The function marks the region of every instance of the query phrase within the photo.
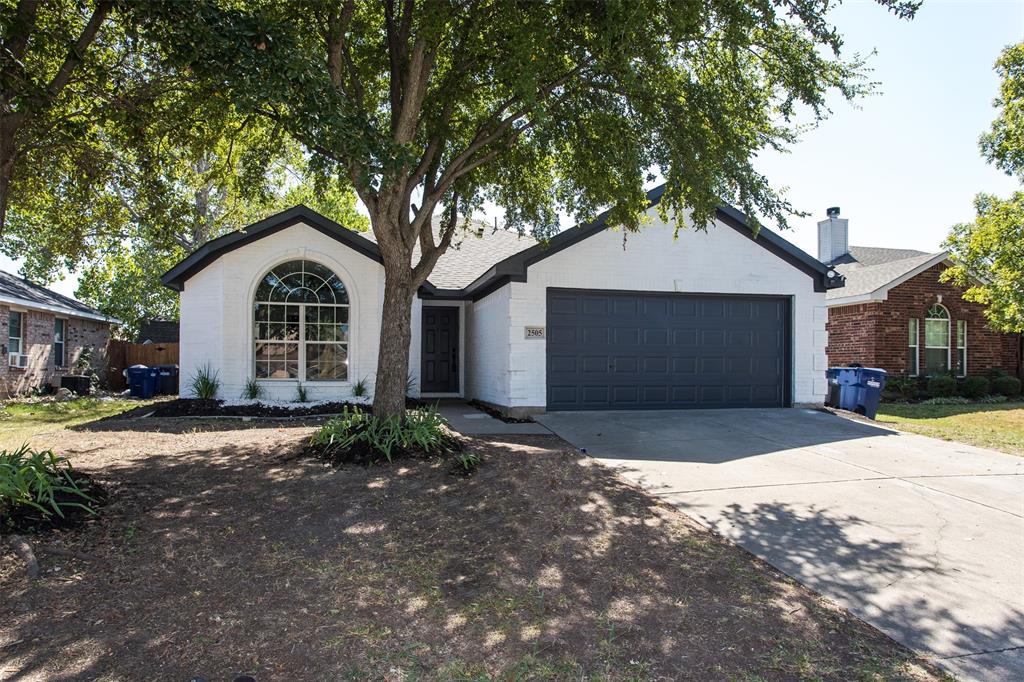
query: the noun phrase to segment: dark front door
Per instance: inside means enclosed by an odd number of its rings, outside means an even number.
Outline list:
[[[458,367],[459,309],[455,307],[439,306],[423,306],[422,311],[422,334],[421,391],[429,393],[454,393],[459,391]]]
[[[550,289],[547,294],[547,410],[649,409],[783,406],[787,404],[789,324],[789,301],[782,297],[729,295],[641,293]]]

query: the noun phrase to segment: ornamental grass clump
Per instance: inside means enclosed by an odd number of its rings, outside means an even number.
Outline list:
[[[376,417],[370,412],[345,406],[341,415],[330,420],[314,433],[310,441],[310,448],[313,454],[336,464],[353,462],[368,463],[379,461],[391,462],[400,458],[437,456],[458,449],[458,440],[448,428],[444,419],[432,406],[408,410],[405,416]]]
[[[0,531],[30,532],[74,525],[95,514],[101,500],[102,492],[87,475],[75,471],[67,458],[57,456],[52,450],[35,450],[26,444],[12,451],[0,450]]]

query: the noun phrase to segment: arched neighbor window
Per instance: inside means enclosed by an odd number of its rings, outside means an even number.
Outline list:
[[[296,379],[300,381],[344,381],[348,379],[349,311],[349,298],[344,284],[331,270],[314,261],[295,260],[276,266],[265,275],[257,288],[254,299],[254,376],[258,379]]]
[[[950,372],[950,317],[947,309],[940,304],[936,303],[927,312],[925,322],[925,374],[931,376]]]

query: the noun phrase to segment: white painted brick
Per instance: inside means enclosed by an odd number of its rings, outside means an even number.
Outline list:
[[[372,392],[376,371],[383,287],[383,266],[317,230],[300,223],[227,253],[188,280],[181,295],[181,351],[182,395],[188,397],[188,381],[198,367],[206,363],[219,372],[221,383],[220,398],[234,398],[239,396],[247,379],[253,375],[253,298],[257,284],[271,267],[287,260],[306,259],[320,262],[336,273],[346,286],[350,300],[351,339],[349,349],[349,382],[306,382],[311,399],[342,399],[350,397],[352,382],[365,378]],[[263,382],[266,396],[272,399],[294,399],[296,391],[296,381],[269,380]],[[418,380],[419,363],[412,365]],[[419,350],[418,341],[411,353]],[[418,300],[413,311],[418,311]]]
[[[825,356],[824,318],[817,316],[816,309],[825,307],[824,294],[814,291],[814,279],[724,224],[715,224],[705,232],[691,229],[680,230],[678,238],[673,240],[673,230],[651,211],[652,220],[637,233],[629,235],[623,247],[623,233],[608,229],[531,266],[526,283],[514,282],[508,285],[512,328],[509,335],[511,363],[517,370],[510,378],[509,406],[542,407],[546,404],[546,364],[545,341],[524,340],[520,326],[545,324],[547,287],[702,293],[753,293],[791,296],[793,301],[794,402],[819,402],[825,388],[816,386]]]

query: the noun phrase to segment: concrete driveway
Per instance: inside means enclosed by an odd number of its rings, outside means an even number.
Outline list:
[[[813,410],[767,409],[636,412],[565,412],[544,414],[537,419],[557,434],[745,548],[838,603],[902,643],[931,656],[963,679],[1024,680],[1024,458],[884,429]]]

